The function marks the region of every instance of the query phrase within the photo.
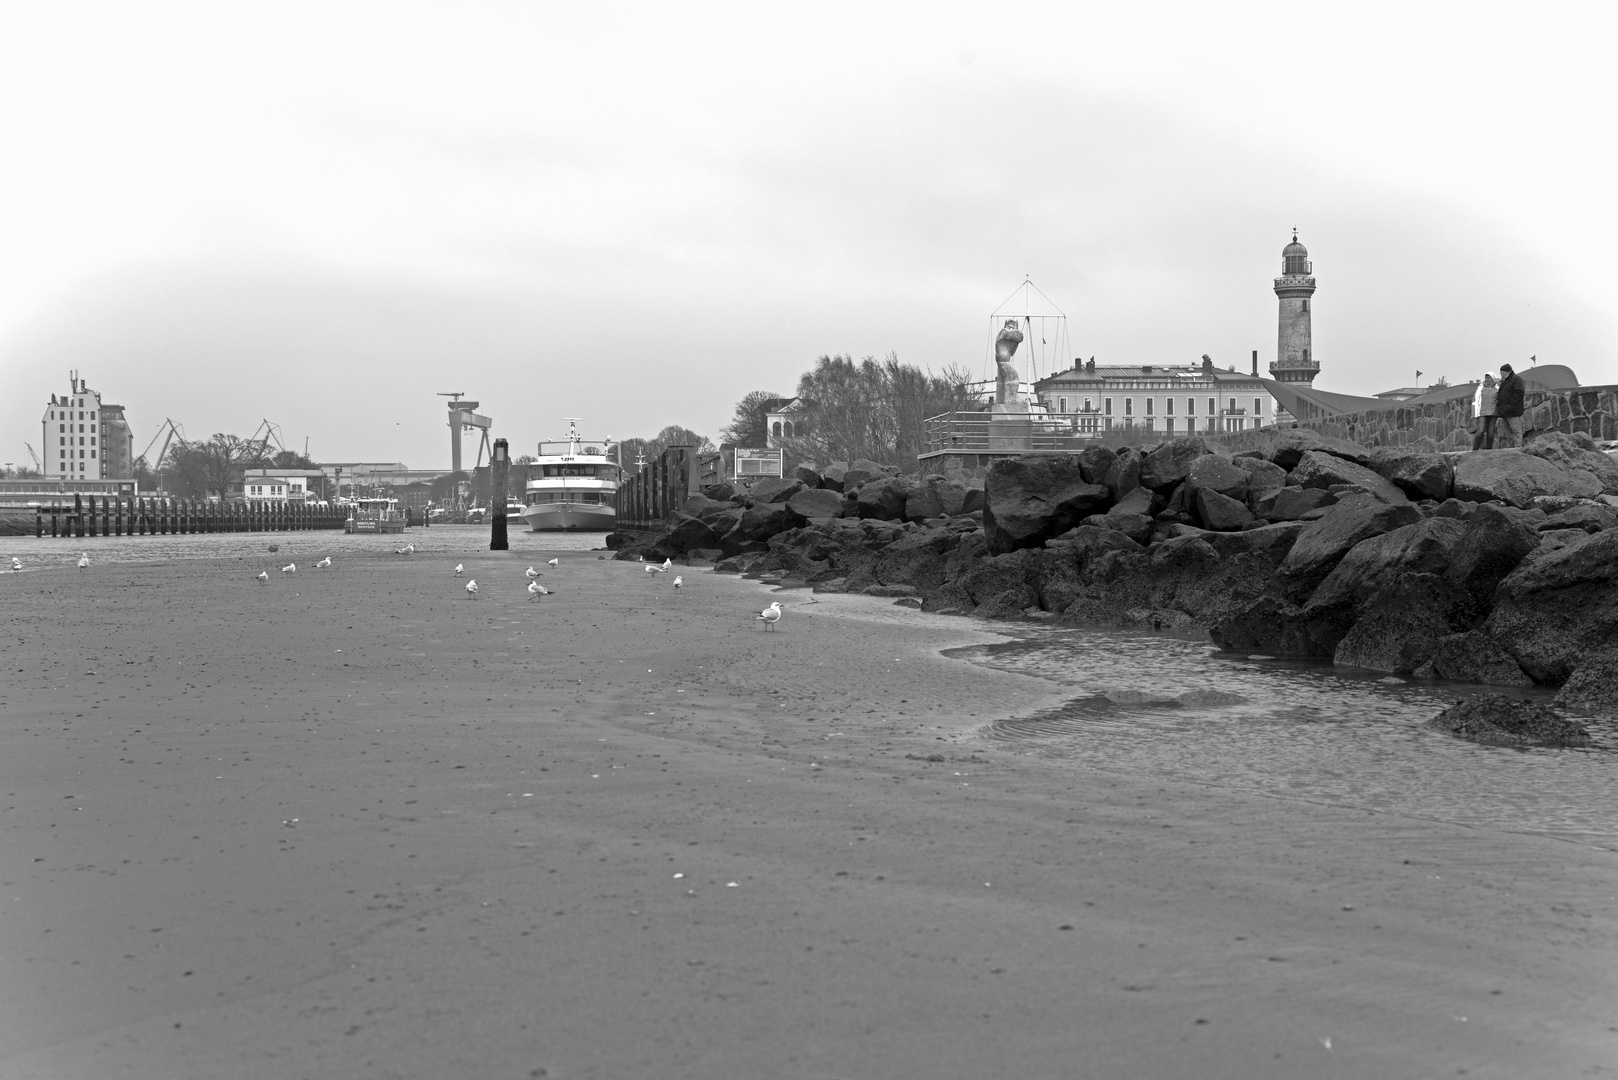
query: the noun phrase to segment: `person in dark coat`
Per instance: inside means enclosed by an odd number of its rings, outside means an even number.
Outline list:
[[[1516,374],[1510,364],[1503,364],[1500,369],[1501,379],[1496,392],[1495,409],[1498,447],[1521,447],[1524,428],[1523,414],[1524,410],[1524,385],[1521,377]]]

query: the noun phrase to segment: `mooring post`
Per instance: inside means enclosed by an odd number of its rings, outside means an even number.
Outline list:
[[[71,527],[78,538],[83,538],[84,534],[83,507],[82,495],[76,492],[74,502],[74,523]]]
[[[42,538],[43,534],[43,513],[41,507],[36,506],[36,538]]]
[[[491,526],[490,550],[501,551],[509,550],[507,520],[507,481],[509,466],[508,440],[501,438],[495,440],[491,460],[491,481],[490,496],[493,512]]]

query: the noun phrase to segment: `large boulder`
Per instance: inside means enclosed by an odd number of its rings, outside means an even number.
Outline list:
[[[898,471],[868,459],[861,458],[854,461],[844,471],[841,478],[843,490],[848,491],[879,478],[892,475]]]
[[[655,545],[667,557],[677,557],[697,548],[721,548],[721,537],[708,522],[686,513],[677,513],[672,523],[658,539]]]
[[[775,478],[761,481],[753,486],[749,493],[751,501],[754,505],[765,503],[787,503],[791,497],[804,489],[803,483],[795,478]]]
[[[1490,503],[1482,503],[1463,521],[1466,527],[1453,551],[1445,576],[1465,588],[1485,607],[1492,603],[1492,597],[1498,584],[1530,554],[1538,549],[1541,540],[1532,514]],[[1456,519],[1434,517],[1435,521]]]
[[[795,466],[790,473],[791,478],[795,479],[802,483],[806,489],[814,489],[822,486],[822,479],[818,465],[812,462],[804,462]]]
[[[720,482],[702,487],[702,494],[711,500],[722,502],[731,500],[735,493],[734,487],[728,483]]]
[[[1417,453],[1403,448],[1380,448],[1372,451],[1370,467],[1378,474],[1399,488],[1411,499],[1431,499],[1441,501],[1449,498],[1455,470],[1445,455]]]
[[[921,481],[907,500],[905,514],[907,520],[918,521],[945,516],[957,516],[963,514],[966,498],[966,488],[962,483],[937,475],[929,475]]]
[[[1369,600],[1407,573],[1442,575],[1451,564],[1455,551],[1467,529],[1464,523],[1450,519],[1424,519],[1363,540],[1353,546],[1314,590],[1307,605],[1312,608],[1345,606],[1351,609]]]
[[[1407,572],[1399,575],[1360,607],[1359,615],[1332,651],[1334,664],[1394,673],[1410,673],[1430,661],[1442,639],[1463,628],[1471,619],[1472,606],[1469,595],[1436,574]],[[1316,607],[1312,600],[1306,615]]]
[[[821,470],[821,486],[831,490],[840,492],[844,490],[844,480],[848,467],[847,462],[833,462]]]
[[[1491,745],[1520,746],[1589,746],[1589,732],[1580,725],[1560,716],[1549,708],[1530,701],[1512,699],[1500,694],[1486,694],[1458,702],[1428,721],[1426,726],[1475,742]]]
[[[1588,498],[1601,494],[1601,484],[1587,472],[1571,472],[1546,459],[1514,449],[1472,451],[1461,455],[1456,459],[1453,492],[1455,498],[1475,502],[1496,501],[1527,508],[1536,495],[1569,495]]]
[[[1442,636],[1435,645],[1426,670],[1418,670],[1417,674],[1463,682],[1516,687],[1533,686],[1533,680],[1526,675],[1514,659],[1502,649],[1484,629],[1474,630]]]
[[[1354,485],[1362,488],[1385,502],[1401,503],[1409,500],[1402,490],[1372,470],[1348,460],[1320,451],[1305,451],[1288,476],[1288,484],[1305,488],[1328,489],[1343,485]]]
[[[1423,520],[1419,510],[1407,501],[1389,504],[1366,495],[1357,495],[1344,500],[1301,532],[1277,571],[1275,585],[1280,594],[1297,601],[1303,600],[1326,578],[1349,551],[1362,541]]]
[[[1196,437],[1186,437],[1162,443],[1146,454],[1140,465],[1140,485],[1158,491],[1165,491],[1186,480],[1192,465],[1196,460],[1209,454],[1209,450],[1203,439]]]
[[[1559,548],[1538,548],[1499,584],[1494,608],[1485,624],[1491,635],[1536,682],[1561,685],[1590,653],[1618,637],[1618,530],[1588,535]]]
[[[734,504],[727,501],[721,501],[713,499],[704,494],[693,494],[688,497],[679,512],[689,516],[708,520],[727,510],[734,508]]]
[[[885,476],[862,483],[855,493],[857,517],[881,520],[903,520],[906,515],[906,506],[915,488],[915,482],[908,477],[894,476]]]
[[[1118,449],[1103,479],[1090,481],[1107,487],[1114,501],[1141,485],[1140,477],[1144,454],[1138,447],[1125,446]]]
[[[1194,497],[1196,516],[1205,528],[1214,531],[1237,531],[1255,519],[1244,502],[1208,489],[1196,489]]]
[[[795,494],[786,503],[793,513],[804,519],[827,518],[838,518],[844,515],[844,498],[840,493],[824,488],[805,489]]]
[[[1119,499],[1106,513],[1120,515],[1154,517],[1164,509],[1166,501],[1162,495],[1148,488],[1136,487]]]
[[[1145,515],[1128,513],[1120,514],[1110,511],[1106,514],[1088,516],[1081,523],[1081,527],[1089,526],[1118,531],[1129,537],[1142,546],[1149,544],[1155,529],[1155,520]]]
[[[1313,452],[1326,453],[1363,466],[1370,466],[1371,452],[1365,447],[1350,441],[1322,435],[1309,429],[1290,428],[1279,429],[1268,445],[1267,454],[1269,460],[1289,472],[1295,468],[1305,453]]]
[[[1247,528],[1233,532],[1206,531],[1189,525],[1174,525],[1169,530],[1171,536],[1195,535],[1206,541],[1225,559],[1231,559],[1243,554],[1262,557],[1277,565],[1283,560],[1301,533],[1310,524],[1303,522],[1282,522],[1255,528]]]
[[[1087,483],[1098,484],[1106,484],[1108,477],[1117,465],[1118,454],[1113,450],[1103,446],[1090,446],[1075,456],[1082,475]]]
[[[1286,486],[1253,501],[1252,508],[1255,514],[1272,522],[1302,520],[1317,509],[1334,505],[1338,500],[1337,496],[1323,489]]]
[[[1231,460],[1232,464],[1248,474],[1247,495],[1248,506],[1256,510],[1258,503],[1280,492],[1286,484],[1287,471],[1260,457],[1239,456]]]
[[[1249,473],[1229,459],[1207,454],[1192,462],[1184,481],[1193,494],[1202,491],[1210,491],[1238,501],[1246,501],[1249,485]]]
[[[1608,645],[1586,652],[1555,698],[1556,705],[1576,712],[1618,717],[1618,647]]]
[[[764,541],[777,534],[802,523],[801,519],[785,503],[761,502],[747,509],[742,513],[734,528],[726,534],[724,547],[729,548],[738,541]]]
[[[1618,493],[1618,463],[1601,450],[1598,444],[1586,433],[1566,433],[1552,430],[1537,435],[1522,448],[1524,452],[1555,464],[1570,472],[1579,471],[1589,473],[1600,485],[1603,493]]]
[[[996,461],[990,469],[985,487],[984,526],[991,551],[997,554],[1037,546],[1065,532],[1090,515],[1103,512],[1112,500],[1108,487],[1085,482],[1079,465],[1070,458],[1022,457]]]
[[[1580,503],[1550,515],[1547,520],[1538,526],[1540,532],[1574,528],[1593,533],[1618,526],[1618,511],[1601,503]]]

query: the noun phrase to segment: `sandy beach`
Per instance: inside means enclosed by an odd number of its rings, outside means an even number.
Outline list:
[[[319,536],[301,535],[298,573],[279,574],[277,556],[52,567],[0,577],[8,623],[0,645],[0,820],[5,977],[0,982],[0,1077],[17,1078],[544,1077],[548,1078],[1577,1077],[1618,1072],[1618,854],[1556,840],[1121,775],[999,751],[971,735],[980,724],[1062,701],[1061,686],[943,656],[942,649],[998,639],[991,624],[922,614],[874,598],[770,592],[757,583],[680,567],[685,582],[578,551],[541,570],[554,595],[529,603],[522,554],[351,555],[318,572]],[[774,597],[788,612],[773,632],[750,617]],[[449,570],[459,560],[481,588],[474,602]]]

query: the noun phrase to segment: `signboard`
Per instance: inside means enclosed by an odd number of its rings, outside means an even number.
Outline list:
[[[780,449],[747,449],[739,448],[734,451],[735,455],[735,475],[737,479],[781,478],[784,473],[784,451]]]

